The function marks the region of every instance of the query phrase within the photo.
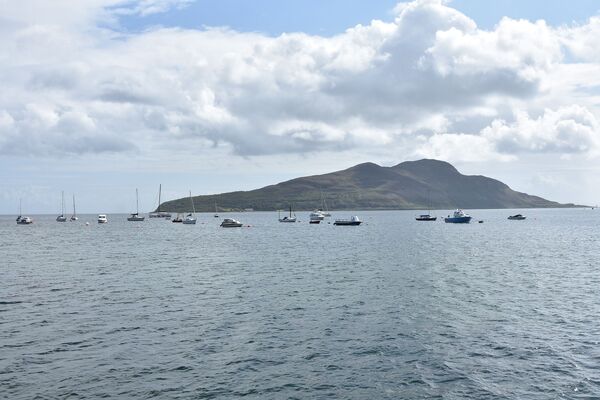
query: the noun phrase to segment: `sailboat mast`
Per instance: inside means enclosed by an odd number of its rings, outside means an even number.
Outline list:
[[[191,190],[189,193],[190,193],[190,199],[192,207],[192,210],[195,215],[195,208],[193,199],[191,194]]]
[[[138,194],[138,190],[136,187],[136,214],[139,214],[139,207]]]
[[[64,216],[64,211],[65,213],[64,207],[65,209],[64,195],[64,191],[62,191],[61,194],[61,216]]]
[[[159,184],[159,189],[158,206],[158,212],[160,212],[161,198],[161,192],[162,184]]]
[[[75,201],[75,197],[73,193],[73,216],[76,216],[76,210]]]

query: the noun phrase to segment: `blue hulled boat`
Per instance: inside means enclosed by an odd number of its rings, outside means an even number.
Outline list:
[[[447,223],[468,223],[471,221],[472,217],[467,214],[466,214],[461,210],[459,209],[455,211],[454,212],[452,217],[448,216],[443,220]]]

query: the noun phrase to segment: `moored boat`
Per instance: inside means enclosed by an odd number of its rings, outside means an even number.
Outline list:
[[[70,221],[77,221],[78,219],[76,212],[75,203],[75,197],[73,193],[73,213],[71,217],[70,216]]]
[[[135,213],[131,213],[127,220],[128,221],[132,222],[143,221],[145,220],[145,217],[139,215],[139,207],[138,194],[138,190],[136,187],[136,211]]]
[[[61,211],[61,213],[56,219],[57,222],[65,222],[67,221],[67,217],[63,214],[65,214],[64,192],[63,190],[62,194]]]
[[[181,213],[177,213],[176,217],[171,221],[174,223],[182,223],[183,221],[182,215]]]
[[[517,214],[508,217],[508,220],[524,220],[527,218],[521,214]]]
[[[108,222],[107,216],[104,214],[99,214],[97,220],[97,221],[99,224],[103,224]]]
[[[471,221],[472,217],[465,213],[464,212],[463,210],[458,209],[454,211],[453,216],[449,216],[444,219],[444,222],[449,223],[468,223]]]
[[[357,226],[361,224],[363,222],[357,217],[359,216],[352,216],[349,220],[347,219],[335,220],[334,225],[345,226]]]
[[[279,212],[279,222],[288,223],[294,223],[298,220],[297,219],[295,214],[293,214],[292,207],[290,204],[289,211],[289,216],[283,216],[285,217],[281,218],[281,212]]]
[[[311,220],[317,220],[322,221],[325,217],[325,215],[319,210],[314,210],[314,211],[310,213],[309,218]]]
[[[158,205],[157,210],[154,212],[149,213],[149,217],[152,218],[162,218],[169,219],[171,218],[171,214],[160,209],[161,205],[161,198],[162,186],[163,185],[159,184]]]
[[[33,221],[30,217],[26,216],[19,216],[16,221],[18,225],[25,225],[32,224],[33,222]]]
[[[184,224],[196,224],[197,218],[196,220],[195,213],[195,207],[193,199],[190,190],[190,200],[192,208],[192,213],[190,213],[186,216],[182,222]]]
[[[225,218],[220,225],[222,227],[242,227],[243,225],[242,223],[234,219],[230,218]]]
[[[423,214],[416,217],[414,218],[418,221],[436,221],[437,219],[437,217],[432,216],[429,214]]]

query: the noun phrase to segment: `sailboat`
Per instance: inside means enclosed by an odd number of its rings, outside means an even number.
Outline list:
[[[77,221],[78,219],[76,212],[75,201],[75,197],[73,193],[73,214],[70,218],[70,221]]]
[[[190,190],[190,200],[192,208],[192,213],[188,214],[185,218],[182,223],[185,224],[196,224],[197,218],[196,220],[195,213],[195,208],[193,199]]]
[[[171,214],[160,210],[161,202],[161,194],[162,186],[163,185],[159,184],[159,188],[158,203],[157,211],[149,213],[149,217],[152,218],[164,218],[169,219],[171,218]]]
[[[19,205],[19,214],[16,220],[16,223],[19,225],[24,225],[31,224],[34,222],[33,221],[30,217],[22,215],[22,202],[20,198]]]
[[[318,211],[322,211],[321,212],[324,217],[331,217],[331,214],[328,209],[325,197],[323,195],[322,189],[321,192],[322,208]]]
[[[292,217],[292,206],[290,203],[289,212],[289,216],[284,216],[282,219],[280,213],[279,211],[279,222],[296,222],[297,219],[295,215]]]
[[[145,217],[139,215],[139,203],[138,194],[138,190],[136,187],[136,211],[135,213],[131,213],[129,217],[128,216],[127,221],[133,221],[131,222],[140,221],[144,221]]]
[[[428,193],[429,201],[428,205],[429,209],[427,214],[422,214],[414,218],[418,221],[436,221],[437,219],[438,218],[430,215],[431,203],[431,199],[430,192]]]
[[[66,216],[64,215],[65,213],[64,193],[64,191],[62,191],[62,192],[61,213],[56,219],[57,222],[66,222],[67,220]]]
[[[217,218],[219,217],[217,209],[217,203],[216,200],[214,204],[215,206],[215,212],[214,217]]]

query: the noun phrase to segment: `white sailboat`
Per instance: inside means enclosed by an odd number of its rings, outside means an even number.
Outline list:
[[[325,197],[324,196],[322,190],[321,191],[322,208],[318,211],[321,211],[321,214],[325,217],[331,217],[331,213],[329,212]]]
[[[289,223],[293,223],[297,221],[297,219],[295,213],[292,217],[293,212],[292,210],[292,206],[290,203],[289,212],[289,216],[283,216],[285,217],[281,218],[281,211],[279,211],[279,222]]]
[[[127,221],[135,222],[136,221],[144,221],[145,217],[139,215],[139,203],[138,194],[138,190],[136,187],[136,211],[135,213],[131,213],[129,217],[128,216]]]
[[[20,198],[19,205],[19,214],[16,220],[16,223],[19,225],[26,225],[31,224],[34,222],[33,221],[30,217],[22,215],[22,202]]]
[[[217,218],[219,217],[217,209],[217,203],[216,200],[214,204],[215,206],[215,212],[214,217]]]
[[[62,191],[62,192],[61,211],[61,213],[56,219],[57,222],[66,222],[67,220],[66,216],[64,215],[65,213],[64,193],[64,191]]]
[[[192,208],[192,213],[188,214],[185,218],[182,223],[185,224],[196,224],[197,218],[196,220],[195,213],[195,208],[193,199],[190,190],[190,200]]]
[[[161,202],[161,196],[162,186],[163,185],[159,184],[159,188],[158,203],[157,211],[149,213],[149,217],[152,218],[164,218],[169,219],[171,218],[171,214],[160,210]]]
[[[70,221],[77,221],[78,219],[76,212],[75,201],[75,197],[73,193],[73,214],[70,218]]]

